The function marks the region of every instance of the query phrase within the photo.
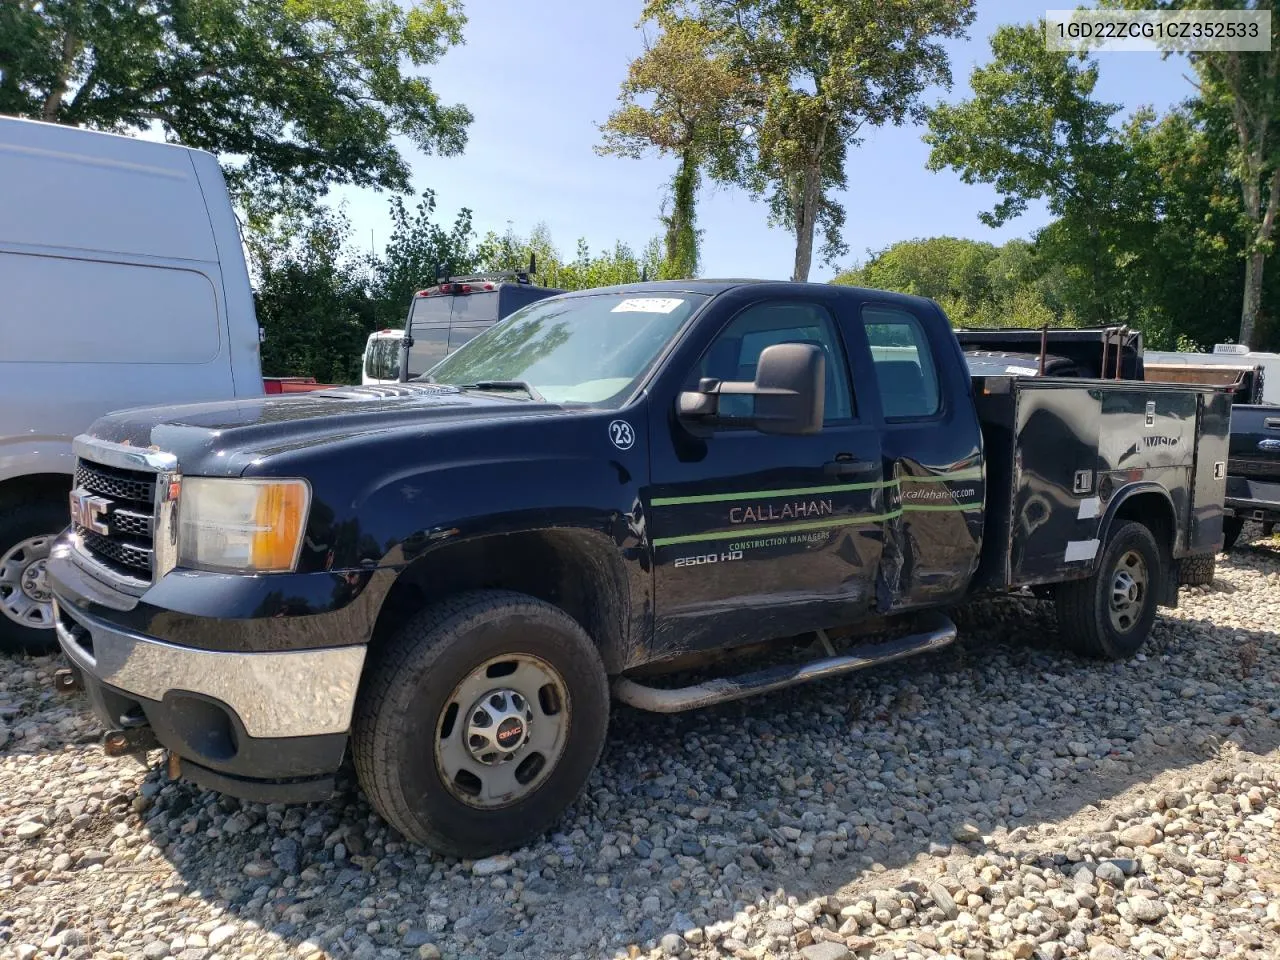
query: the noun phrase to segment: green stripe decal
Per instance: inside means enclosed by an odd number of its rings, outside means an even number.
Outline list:
[[[833,485],[787,489],[750,491],[738,493],[698,495],[682,497],[655,498],[651,501],[653,506],[724,502],[745,500],[803,496],[814,494],[877,489],[883,489],[895,485],[895,481],[877,481],[862,483]]]
[[[898,517],[902,512],[896,510],[885,514],[837,517],[817,521],[791,524],[743,527],[735,530],[709,532],[653,539],[654,548],[670,545],[714,540],[737,539],[746,540],[776,534],[797,532],[857,524],[869,524],[881,522]]]
[[[771,489],[722,494],[713,494],[654,498],[651,502],[653,507],[661,506],[739,501],[745,500],[803,496],[816,494],[892,488],[898,486],[901,481],[927,483],[982,479],[982,468],[971,468],[942,474],[920,477],[908,476],[893,480],[784,489]]]
[[[945,505],[937,504],[904,504],[902,508],[903,512],[961,512],[981,510],[983,506],[981,503],[970,503],[968,504],[949,504]]]
[[[926,483],[959,481],[964,480],[978,480],[983,478],[982,467],[955,471],[938,475],[924,476],[904,476],[899,479],[903,481]]]

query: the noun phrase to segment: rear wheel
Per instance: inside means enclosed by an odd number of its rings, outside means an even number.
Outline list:
[[[1212,584],[1216,570],[1216,556],[1209,554],[1186,557],[1178,561],[1179,583],[1183,585],[1195,586]]]
[[[579,625],[559,608],[522,594],[493,590],[467,593],[430,608],[408,623],[370,666],[353,724],[353,754],[360,783],[381,815],[408,838],[448,855],[477,857],[522,845],[547,830],[582,791],[603,747],[609,715],[609,694],[604,668],[595,645]]]
[[[1124,659],[1137,652],[1149,636],[1157,611],[1157,599],[1163,576],[1161,552],[1150,530],[1138,522],[1120,522],[1112,529],[1095,572],[1089,578],[1058,585],[1056,603],[1061,634],[1068,643],[1084,655],[1112,659]]]
[[[46,654],[57,648],[52,607],[52,595],[46,580],[45,568],[51,546],[68,522],[66,505],[50,499],[14,501],[0,509],[0,651],[11,653]]]
[[[1244,526],[1244,519],[1238,516],[1224,517],[1223,524],[1223,552],[1229,552],[1236,546]]]

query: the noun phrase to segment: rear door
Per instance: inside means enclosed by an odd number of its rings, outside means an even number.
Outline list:
[[[885,555],[882,561],[887,606],[897,609],[951,602],[963,595],[977,566],[982,539],[985,492],[981,433],[972,396],[972,382],[959,347],[944,316],[932,303],[914,298],[864,302],[846,326],[846,338],[868,345],[853,355],[869,357],[871,369],[856,380],[875,387],[864,392],[870,422],[880,424],[886,479],[891,480],[896,511],[886,527]]]
[[[878,428],[855,399],[839,321],[840,297],[822,292],[760,297],[746,291],[717,299],[702,324],[704,341],[675,361],[674,379],[651,406],[652,481],[646,506],[655,577],[655,648],[659,654],[792,635],[861,618],[874,606],[876,573],[881,549],[881,528],[892,509],[882,472]],[[804,436],[768,436],[748,427],[725,426],[698,437],[675,418],[675,394],[706,376],[724,380],[753,380],[760,352],[770,344],[805,341],[820,346],[826,357],[825,423],[820,433]],[[750,416],[754,398],[726,395],[720,408],[723,416]]]

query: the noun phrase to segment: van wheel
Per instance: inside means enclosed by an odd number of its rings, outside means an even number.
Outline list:
[[[358,702],[353,725],[353,753],[358,779],[377,811],[407,838],[447,855],[475,858],[520,846],[545,832],[579,796],[602,751],[609,720],[609,691],[600,652],[582,628],[562,610],[524,594],[487,589],[465,593],[426,609],[403,627],[370,665]]]
[[[1113,527],[1094,573],[1088,578],[1057,585],[1056,604],[1060,629],[1064,639],[1079,652],[1088,656],[1117,660],[1127,658],[1139,650],[1149,635],[1156,615],[1158,592],[1163,579],[1163,568],[1160,550],[1150,530],[1138,522],[1122,522]]]
[[[0,651],[8,653],[48,654],[57,648],[52,605],[52,596],[45,577],[45,566],[51,546],[58,535],[69,523],[65,503],[47,499],[14,501],[0,509]]]
[[[1235,548],[1242,532],[1245,520],[1237,515],[1223,518],[1223,553],[1229,552]]]

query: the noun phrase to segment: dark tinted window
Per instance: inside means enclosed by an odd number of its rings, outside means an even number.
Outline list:
[[[824,420],[828,422],[851,418],[852,410],[846,365],[833,320],[824,307],[810,303],[778,302],[761,304],[745,309],[720,334],[700,362],[698,376],[730,381],[753,381],[761,352],[768,346],[784,343],[809,343],[820,347],[825,355],[825,391]],[[719,409],[721,417],[748,418],[754,413],[754,396],[726,395],[720,398]]]
[[[925,332],[918,319],[903,309],[876,305],[863,307],[862,316],[874,363],[884,416],[890,419],[927,417],[937,413],[940,407],[938,379]]]
[[[445,326],[418,326],[413,329],[413,345],[410,350],[409,365],[409,376],[414,377],[422,374],[444,358],[449,353],[449,328]]]

